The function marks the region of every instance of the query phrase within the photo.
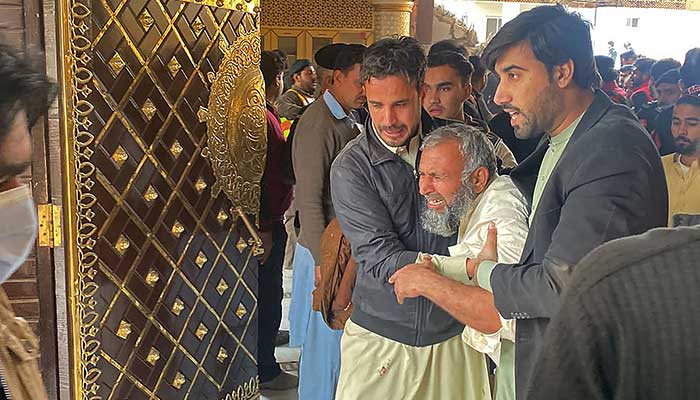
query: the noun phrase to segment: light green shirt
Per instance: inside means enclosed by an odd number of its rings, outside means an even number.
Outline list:
[[[529,223],[531,225],[542,194],[551,175],[582,118],[582,113],[573,123],[558,135],[550,138],[549,148],[544,157],[538,173],[538,177],[534,191]],[[502,340],[501,361],[497,370],[496,389],[494,395],[495,400],[513,399],[515,391],[515,343]],[[477,268],[476,284],[492,293],[491,274],[498,262],[484,261]]]
[[[551,175],[568,144],[573,134],[580,122],[585,112],[584,112],[558,135],[550,138],[549,148],[543,159],[539,170],[536,184],[534,190],[531,211],[529,218],[529,224],[531,225],[537,210],[541,196]],[[497,263],[492,261],[484,261],[478,266],[476,280],[479,286],[491,292],[493,291],[491,285],[491,274]]]
[[[583,115],[582,114],[568,127],[558,135],[550,138],[549,148],[544,157],[538,174],[538,178],[534,189],[533,198],[529,223],[531,225],[539,203],[541,196],[548,181],[559,160],[570,140]]]

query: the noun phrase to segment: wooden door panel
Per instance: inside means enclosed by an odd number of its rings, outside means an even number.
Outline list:
[[[201,154],[207,143],[206,125],[199,121],[198,110],[209,103],[210,74],[216,73],[223,56],[218,41],[233,42],[239,33],[257,29],[255,18],[249,14],[173,0],[113,0],[101,1],[73,0],[72,46],[76,70],[72,82],[76,97],[71,118],[77,121],[75,136],[77,203],[86,205],[77,209],[77,241],[81,253],[75,270],[80,326],[76,327],[75,344],[81,349],[76,365],[83,392],[104,399],[182,399],[223,398],[233,393],[256,394],[257,260],[252,256],[248,229],[237,219],[226,194],[213,192],[215,177],[210,164]],[[92,46],[80,50],[81,34]]]

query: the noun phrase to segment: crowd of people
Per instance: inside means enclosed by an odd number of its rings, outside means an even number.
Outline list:
[[[700,395],[700,380],[694,375],[700,361],[700,314],[693,310],[700,301],[700,163],[700,48],[690,49],[683,61],[642,58],[629,51],[620,55],[621,69],[615,70],[616,59],[593,55],[589,25],[578,15],[559,5],[536,7],[505,24],[479,55],[450,40],[435,43],[427,53],[413,37],[382,38],[370,46],[338,43],[321,48],[312,60],[298,60],[289,66],[282,51],[262,51],[260,65],[266,89],[267,157],[262,183],[260,230],[264,250],[259,263],[258,371],[261,389],[282,390],[297,387],[300,400],[413,399],[693,399]],[[0,280],[5,280],[22,265],[34,243],[38,224],[29,187],[20,185],[16,176],[28,167],[32,155],[29,129],[54,101],[57,87],[8,48],[0,45],[0,214],[7,223],[0,234]],[[37,341],[26,324],[19,324],[0,290],[0,367],[3,379],[1,398],[46,398],[34,355]],[[293,269],[289,343],[302,349],[298,377],[282,370],[274,355],[282,316],[282,270]]]
[[[700,396],[700,385],[691,372],[700,358],[697,339],[700,320],[692,310],[700,274],[692,267],[700,252],[700,48],[689,50],[683,63],[671,59],[653,60],[625,51],[618,71],[614,58],[593,55],[589,23],[560,5],[536,7],[505,24],[479,55],[451,40],[437,42],[427,51],[412,37],[388,37],[368,46],[338,43],[321,48],[311,60],[298,60],[288,68],[282,51],[263,51],[261,66],[267,89],[268,160],[262,187],[263,236],[272,242],[260,268],[259,369],[262,389],[288,389],[298,386],[299,399],[676,399]],[[289,345],[302,348],[298,377],[280,370],[273,353],[280,322],[281,278],[285,254],[293,271]],[[498,83],[491,90],[486,82],[495,77]],[[292,86],[283,93],[285,79]]]

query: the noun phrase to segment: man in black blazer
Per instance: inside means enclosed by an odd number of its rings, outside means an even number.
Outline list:
[[[496,309],[504,319],[516,319],[516,391],[518,400],[523,398],[548,322],[558,311],[561,294],[569,283],[574,267],[589,251],[610,240],[640,233],[666,224],[668,207],[665,178],[660,158],[652,141],[629,109],[613,104],[607,96],[597,89],[600,78],[596,71],[588,24],[577,14],[567,12],[561,5],[539,7],[521,14],[502,28],[483,52],[486,63],[501,79],[494,99],[511,116],[511,123],[518,138],[527,139],[546,133],[533,153],[511,172],[511,178],[528,200],[530,208],[530,229],[520,263],[515,265],[497,264],[485,250],[477,258],[466,260],[466,272],[475,284],[473,293],[483,290],[492,291]],[[466,311],[483,309],[474,304],[480,296],[460,298]]]

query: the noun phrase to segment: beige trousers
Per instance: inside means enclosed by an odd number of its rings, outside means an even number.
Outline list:
[[[341,368],[336,400],[364,400],[368,399],[387,400],[491,400],[487,369],[484,355],[475,351],[465,344],[459,335],[442,343],[425,347],[415,347],[402,344],[373,333],[348,320],[341,342]]]

